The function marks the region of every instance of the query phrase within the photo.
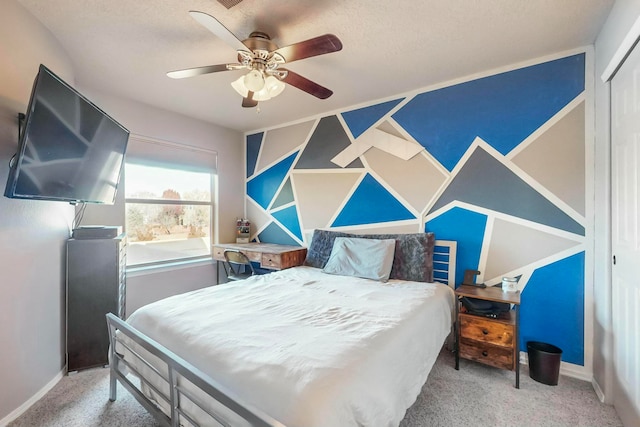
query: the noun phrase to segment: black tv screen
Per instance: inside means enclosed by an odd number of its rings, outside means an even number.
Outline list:
[[[119,182],[129,135],[129,131],[122,126],[43,65],[40,66],[32,91],[17,154],[11,166],[5,192],[5,197],[59,201],[113,204]]]

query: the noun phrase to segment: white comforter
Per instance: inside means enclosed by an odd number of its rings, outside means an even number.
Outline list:
[[[419,393],[451,327],[453,292],[445,285],[391,280],[386,284],[358,278],[330,275],[311,267],[298,267],[246,280],[204,289],[168,298],[141,308],[130,316],[129,323],[197,367],[250,404],[290,427],[397,426]]]

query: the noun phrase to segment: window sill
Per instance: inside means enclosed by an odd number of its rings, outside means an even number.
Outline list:
[[[135,266],[125,268],[127,277],[135,277],[172,271],[188,268],[199,267],[208,265],[212,265],[216,262],[211,258],[204,259],[200,259],[174,262],[155,265],[137,267]]]

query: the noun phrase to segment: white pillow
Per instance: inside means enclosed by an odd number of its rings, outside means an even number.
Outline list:
[[[336,237],[334,243],[331,254],[323,270],[325,273],[366,278],[384,282],[388,281],[394,259],[395,245],[395,239],[386,239],[382,240],[378,239],[358,238]]]

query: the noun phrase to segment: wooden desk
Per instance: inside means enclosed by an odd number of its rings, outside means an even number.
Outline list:
[[[275,270],[280,270],[296,266],[302,265],[306,256],[307,249],[303,247],[265,243],[230,243],[226,244],[218,244],[214,245],[213,256],[216,261],[225,261],[224,252],[227,249],[234,249],[239,250],[246,254],[251,261],[259,263],[261,268]]]

